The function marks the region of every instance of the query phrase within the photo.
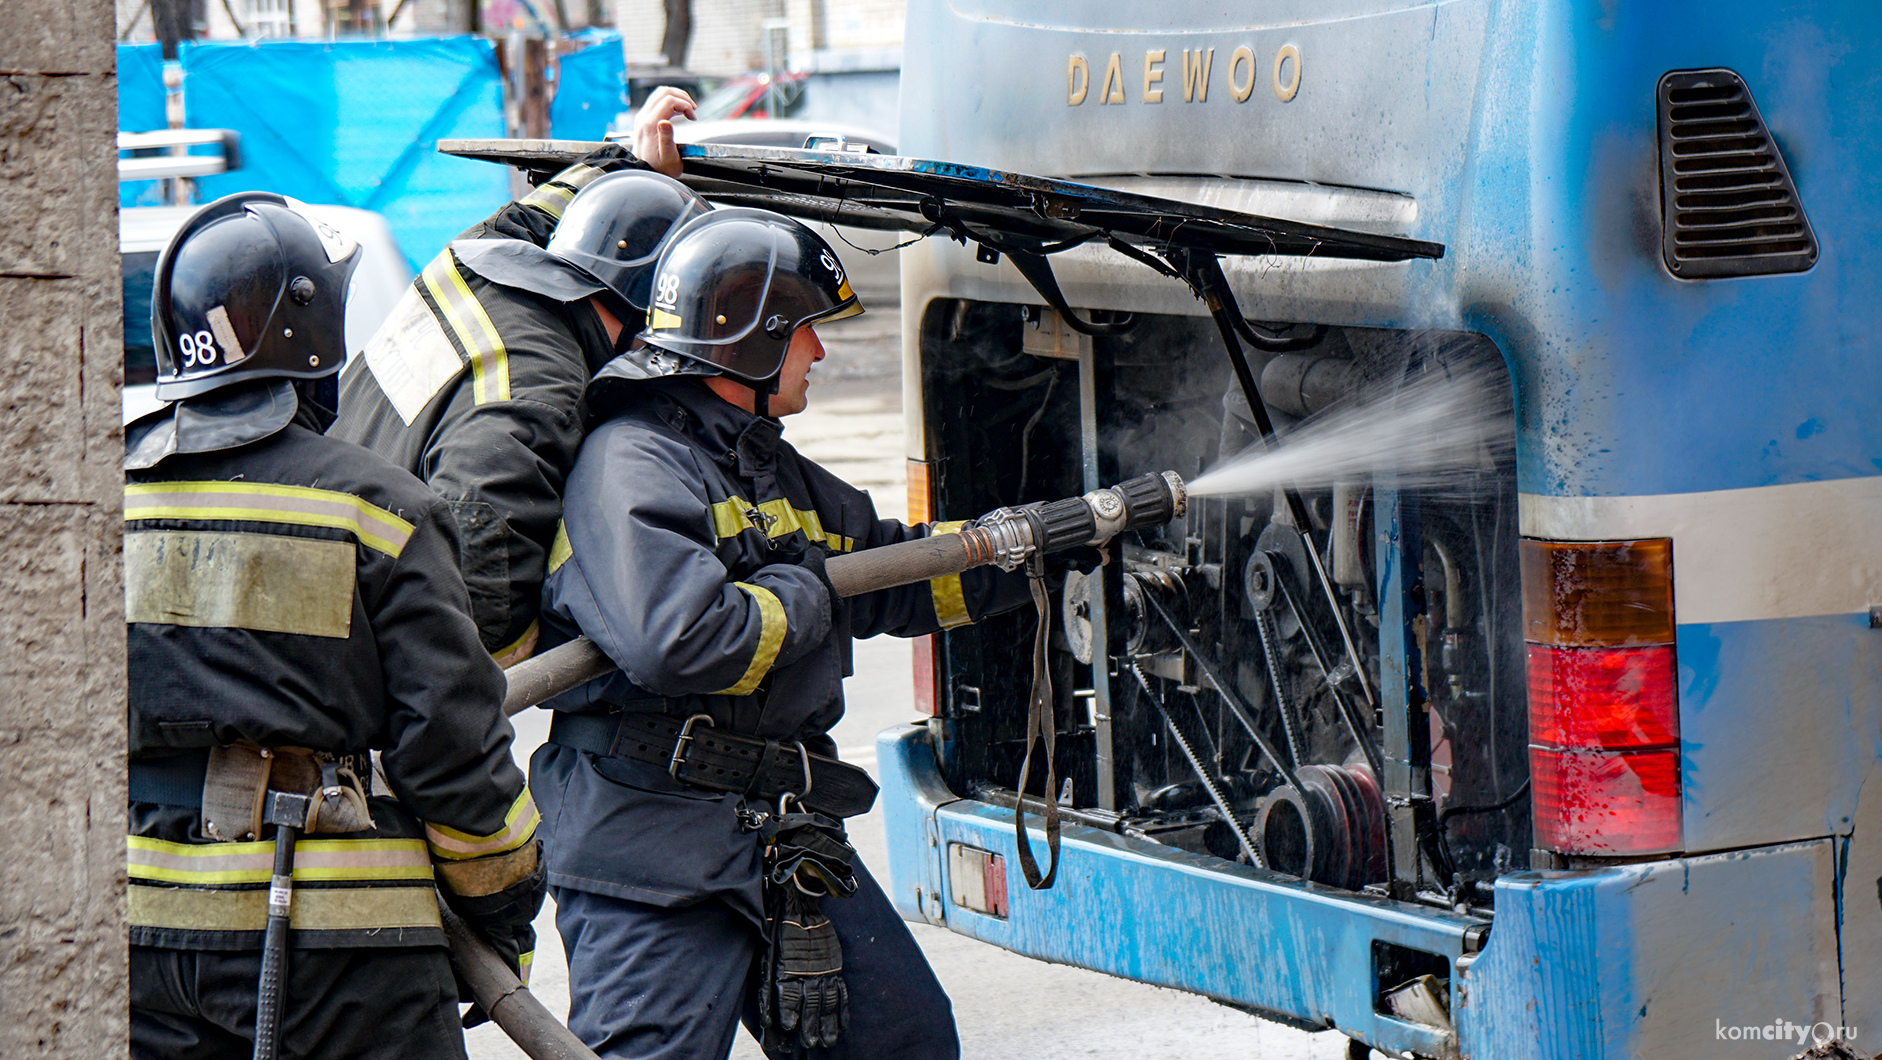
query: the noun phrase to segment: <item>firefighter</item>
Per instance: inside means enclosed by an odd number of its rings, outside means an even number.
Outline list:
[[[482,642],[504,667],[529,656],[537,645],[541,577],[560,513],[560,495],[586,425],[581,393],[589,380],[643,325],[652,266],[669,233],[710,207],[700,197],[668,177],[637,169],[603,172],[625,153],[613,147],[569,169],[452,243],[427,266],[344,378],[334,436],[368,447],[424,480],[445,499],[459,526],[462,571]]]
[[[464,1057],[457,996],[441,930],[438,894],[523,972],[544,887],[535,805],[511,755],[512,729],[500,710],[504,676],[479,642],[457,566],[456,526],[447,505],[415,478],[362,448],[327,436],[334,377],[344,361],[343,303],[357,254],[348,240],[281,196],[250,191],[204,206],[180,228],[157,265],[152,310],[160,398],[171,403],[127,428],[124,554],[129,663],[129,882],[131,1049],[133,1057],[248,1057],[255,1035],[265,922],[280,900],[292,926],[280,1001],[281,1057]],[[292,879],[275,879],[274,829],[262,822],[285,802],[304,797],[303,840],[287,849]]]
[[[836,761],[829,729],[843,713],[841,678],[849,672],[852,636],[917,635],[959,625],[1027,599],[1025,578],[989,569],[842,600],[822,575],[824,557],[959,528],[907,526],[877,517],[869,497],[797,453],[781,436],[781,418],[804,410],[809,369],[824,355],[813,325],[862,312],[832,249],[802,224],[763,210],[720,208],[685,227],[660,260],[644,346],[614,359],[589,388],[598,419],[573,470],[543,600],[552,638],[589,635],[621,669],[557,700],[550,738],[532,760],[533,787],[544,801],[549,878],[569,962],[572,1030],[605,1057],[721,1060],[743,1015],[773,1055],[946,1058],[959,1054],[950,1005],[907,929],[847,845],[839,820],[867,810],[876,790],[863,771]]]

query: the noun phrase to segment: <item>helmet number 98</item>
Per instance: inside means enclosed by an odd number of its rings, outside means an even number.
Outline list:
[[[215,363],[219,352],[215,344],[212,333],[206,329],[193,333],[182,333],[178,339],[178,345],[183,357],[182,367],[186,369],[209,366]]]
[[[657,282],[657,304],[670,307],[676,304],[679,285],[679,276],[670,272],[659,276]]]

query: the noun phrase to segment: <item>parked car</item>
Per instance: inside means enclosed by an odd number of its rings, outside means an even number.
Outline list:
[[[158,255],[197,206],[186,203],[193,196],[193,178],[232,171],[240,167],[239,135],[227,129],[179,129],[142,133],[119,132],[119,182],[156,181],[166,205],[126,207],[119,212],[124,335],[123,423],[127,423],[162,406],[155,396],[156,367],[151,336],[151,300]],[[360,349],[391,311],[413,276],[385,219],[372,211],[333,205],[309,205],[315,215],[356,240],[362,258],[353,275],[346,313],[346,341],[349,354]]]
[[[790,117],[802,106],[807,75],[800,73],[782,73],[777,76],[778,113],[773,114],[768,91],[774,82],[767,74],[750,74],[731,78],[697,99],[698,120],[702,122],[742,119],[774,119]]]

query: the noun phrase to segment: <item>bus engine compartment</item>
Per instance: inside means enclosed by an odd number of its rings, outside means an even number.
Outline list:
[[[1340,888],[1488,914],[1496,875],[1529,867],[1528,732],[1510,388],[1502,357],[1490,341],[1469,333],[1250,322],[1247,361],[1279,440],[1344,416],[1343,451],[1287,477],[1298,505],[1278,485],[1190,497],[1186,515],[1163,527],[1119,536],[1095,571],[1051,570],[1046,579],[1058,790],[1046,791],[1039,764],[1019,794],[1038,611],[1029,607],[948,631],[934,639],[934,733],[941,771],[954,793],[1039,813],[1051,799],[1064,819]],[[937,519],[958,520],[1168,468],[1189,480],[1266,444],[1209,317],[1113,314],[1090,336],[1043,307],[942,298],[921,316],[920,363],[927,461],[911,479]],[[1450,467],[1407,472],[1398,456],[1420,440],[1366,427],[1371,411],[1442,379],[1466,379],[1481,392],[1490,424]]]

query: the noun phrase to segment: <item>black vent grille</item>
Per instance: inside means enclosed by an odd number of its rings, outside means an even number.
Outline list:
[[[1658,103],[1663,215],[1663,255],[1668,268],[1678,277],[1690,279],[1795,272],[1809,269],[1817,258],[1818,246],[1787,167],[1743,80],[1730,70],[1714,69],[1668,73],[1659,82]]]

